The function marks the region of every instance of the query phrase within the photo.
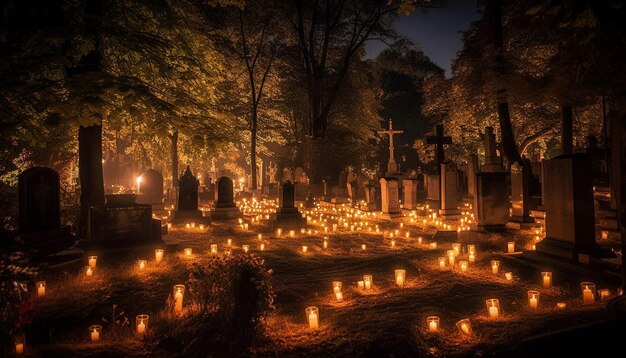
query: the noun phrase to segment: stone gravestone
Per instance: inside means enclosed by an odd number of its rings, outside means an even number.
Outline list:
[[[404,179],[403,183],[404,191],[403,209],[408,210],[413,210],[417,208],[418,202],[418,193],[419,183],[417,178],[411,178],[407,179]]]
[[[152,218],[152,207],[148,204],[135,204],[136,194],[119,194],[117,195],[106,195],[106,205],[90,207],[89,216],[87,248],[91,251],[96,250],[113,251],[131,249],[138,247],[161,247],[165,245],[161,238],[161,221]]]
[[[19,174],[18,178],[19,206],[19,232],[18,241],[22,243],[22,248],[28,251],[35,260],[51,261],[48,256],[71,246],[75,241],[71,234],[70,227],[61,225],[60,195],[59,175],[54,169],[43,167],[32,167]]]
[[[273,228],[281,228],[284,230],[295,230],[306,227],[306,219],[303,218],[295,204],[295,186],[289,180],[280,186],[279,191],[279,206],[273,218]]]
[[[218,179],[216,184],[217,190],[215,206],[211,212],[211,220],[230,220],[240,218],[244,215],[235,204],[234,199],[233,181],[228,177],[223,176]]]
[[[473,208],[476,221],[476,226],[478,230],[485,231],[497,231],[504,230],[508,219],[509,219],[508,196],[506,178],[506,172],[486,172],[475,174],[475,181]]]
[[[467,168],[468,192],[468,196],[473,198],[475,194],[476,182],[476,175],[479,171],[478,158],[476,154],[472,154],[469,162]]]
[[[172,223],[175,224],[198,223],[209,224],[209,218],[203,216],[202,212],[198,208],[198,192],[199,182],[192,173],[188,165],[185,171],[178,181],[178,197],[176,209],[173,215]]]
[[[377,194],[377,187],[373,183],[369,183],[365,185],[365,198],[364,202],[360,205],[359,209],[363,211],[371,212],[380,210],[379,196]]]
[[[531,171],[529,160],[523,160],[520,162],[516,162],[511,165],[511,192],[512,210],[511,217],[507,226],[514,229],[530,228],[534,226],[534,219],[530,217],[531,201],[530,189]]]
[[[400,173],[399,165],[395,162],[394,147],[393,136],[397,134],[401,134],[404,132],[400,130],[393,130],[392,119],[390,119],[389,124],[389,129],[385,131],[380,131],[377,133],[387,135],[389,136],[389,158],[388,162],[386,175],[389,176]]]
[[[456,165],[452,162],[449,161],[441,164],[441,206],[439,210],[439,214],[444,220],[460,218],[460,212],[458,208],[459,204],[458,185],[457,181],[458,179],[458,175]]]
[[[153,209],[158,210],[163,210],[163,175],[156,170],[150,169],[140,175],[141,181],[139,184],[139,194],[137,198],[137,203],[142,204],[148,204],[153,205]]]
[[[391,220],[395,218],[403,217],[400,206],[399,199],[399,183],[397,179],[393,177],[380,178],[381,192],[381,209],[382,213],[380,218],[386,220]]]
[[[546,238],[536,245],[537,252],[583,263],[590,263],[591,259],[605,258],[614,256],[610,250],[599,247],[595,240],[595,222],[592,173],[590,158],[585,154],[571,154],[559,156],[546,162],[543,168],[544,174],[544,200],[546,212]]]
[[[432,174],[425,174],[426,198],[426,203],[430,208],[435,209],[440,209],[440,174]]]
[[[497,155],[496,142],[495,134],[493,132],[493,127],[486,127],[485,132],[483,138],[484,142],[485,156],[485,164],[481,167],[481,172],[493,172],[502,171],[502,168],[500,159]]]

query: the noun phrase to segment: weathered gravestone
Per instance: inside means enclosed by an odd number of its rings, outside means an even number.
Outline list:
[[[426,203],[430,208],[435,209],[439,209],[441,200],[440,197],[440,174],[425,174],[426,199]]]
[[[379,191],[378,187],[371,182],[365,185],[365,197],[364,202],[360,204],[359,209],[363,211],[369,212],[378,211],[380,210],[380,198]]]
[[[481,172],[495,172],[502,171],[502,168],[500,159],[497,155],[496,142],[495,134],[493,132],[493,127],[486,127],[485,132],[483,138],[484,142],[485,156],[485,164],[481,167]]]
[[[439,211],[439,215],[444,219],[456,219],[460,217],[460,212],[458,208],[459,204],[458,185],[457,181],[458,177],[456,165],[452,162],[449,161],[441,164],[441,205]]]
[[[404,179],[403,183],[404,191],[403,209],[408,210],[412,210],[416,209],[418,204],[418,200],[419,182],[417,178],[411,178],[407,179]]]
[[[399,184],[398,179],[391,177],[386,177],[379,180],[381,187],[381,209],[382,213],[380,218],[386,220],[391,220],[397,218],[403,217],[400,206],[399,199]]]
[[[475,196],[476,180],[476,175],[479,171],[478,158],[476,154],[472,154],[469,162],[467,166],[467,188],[468,196],[472,198]]]
[[[511,167],[511,194],[512,208],[511,217],[507,226],[514,229],[530,228],[534,226],[534,219],[530,216],[531,202],[530,188],[531,180],[531,170],[529,160],[522,160],[524,161],[514,163]]]
[[[475,174],[475,182],[473,208],[475,216],[477,229],[483,231],[497,231],[505,229],[505,225],[509,217],[509,211],[507,185],[505,172],[486,172]]]
[[[34,259],[50,261],[48,256],[71,246],[75,240],[71,234],[70,227],[61,225],[60,194],[59,174],[51,168],[41,167],[34,167],[26,170],[18,175],[19,209],[19,233],[18,240],[21,244],[22,248],[29,252]]]
[[[200,223],[205,224],[210,224],[210,218],[203,216],[203,212],[198,209],[198,203],[199,199],[198,192],[199,182],[192,173],[188,165],[185,171],[178,181],[178,186],[177,205],[171,223],[174,224]]]
[[[273,224],[274,228],[281,228],[285,230],[295,230],[306,227],[306,219],[303,218],[295,204],[295,186],[289,180],[280,186],[279,191],[279,206],[273,218]]]
[[[95,250],[104,251],[113,251],[131,249],[138,247],[161,247],[165,244],[161,239],[161,221],[152,218],[152,207],[148,204],[135,204],[136,194],[118,194],[116,195],[106,195],[106,205],[90,207],[89,216],[87,248],[91,251]]]
[[[215,206],[211,212],[211,220],[230,220],[240,218],[244,215],[235,204],[234,199],[233,181],[228,177],[223,176],[218,179],[216,184],[217,190]]]
[[[546,238],[536,245],[537,252],[583,263],[590,263],[592,260],[614,256],[610,250],[599,247],[595,240],[595,220],[592,175],[592,170],[589,157],[585,154],[572,154],[557,157],[546,162],[544,168],[544,200],[546,212]]]
[[[149,169],[140,176],[141,180],[139,184],[139,194],[137,198],[137,203],[142,204],[151,204],[155,210],[163,210],[163,178],[162,174],[155,170]]]

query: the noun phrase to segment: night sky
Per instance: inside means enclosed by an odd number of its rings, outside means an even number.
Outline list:
[[[467,29],[472,22],[480,18],[477,8],[476,0],[448,0],[443,9],[432,9],[425,13],[417,11],[409,16],[401,15],[396,21],[394,25],[399,33],[413,40],[433,62],[446,70],[446,75],[450,76],[450,65],[456,54],[462,45],[462,37],[460,31]],[[368,57],[375,57],[386,45],[380,42],[370,42],[367,47]]]

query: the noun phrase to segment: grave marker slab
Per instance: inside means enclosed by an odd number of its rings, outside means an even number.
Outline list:
[[[392,177],[386,177],[379,180],[381,187],[381,204],[382,213],[380,218],[386,220],[391,220],[397,218],[403,217],[400,206],[399,199],[399,183],[397,179]]]
[[[223,176],[218,179],[216,184],[217,188],[216,200],[214,209],[211,212],[211,220],[231,220],[243,217],[243,214],[235,204],[234,199],[233,181],[231,178]]]

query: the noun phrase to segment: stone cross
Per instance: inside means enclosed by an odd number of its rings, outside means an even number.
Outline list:
[[[398,172],[398,167],[395,161],[393,135],[396,134],[401,134],[404,132],[400,130],[393,130],[392,119],[390,119],[389,124],[389,129],[385,131],[379,131],[378,134],[385,134],[389,136],[389,155],[390,155],[388,164],[387,173],[393,174]]]
[[[441,164],[443,164],[445,159],[444,154],[444,144],[452,144],[452,138],[449,136],[444,136],[444,130],[443,125],[437,125],[435,135],[427,136],[427,144],[432,144],[436,145],[436,149],[435,156],[437,167],[439,174],[441,169]]]

